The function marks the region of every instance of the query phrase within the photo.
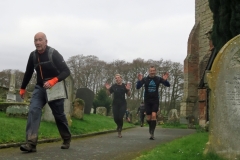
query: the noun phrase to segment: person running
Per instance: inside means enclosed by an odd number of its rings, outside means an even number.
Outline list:
[[[65,79],[70,75],[70,71],[63,58],[61,54],[57,50],[53,50],[52,59],[52,63],[48,57],[49,52],[54,48],[52,48],[47,45],[47,38],[45,34],[39,31],[34,37],[34,42],[36,49],[30,54],[21,87],[20,94],[21,98],[24,98],[26,90],[26,86],[27,86],[32,76],[35,68],[37,75],[37,81],[32,95],[30,104],[29,109],[27,122],[26,129],[26,144],[20,146],[20,151],[31,152],[36,152],[36,147],[38,139],[38,132],[41,120],[42,109],[47,102],[51,109],[56,122],[57,127],[62,139],[63,139],[63,143],[60,149],[67,149],[70,147],[71,135],[66,117],[64,113],[64,99],[60,99],[49,102],[48,103],[46,90],[52,87],[57,83]],[[34,56],[37,57],[35,62]]]
[[[106,82],[105,86],[107,90],[107,94],[109,95],[113,93],[113,100],[112,107],[114,120],[117,125],[117,127],[118,137],[120,138],[122,137],[121,133],[123,125],[123,119],[125,112],[127,108],[127,103],[125,98],[125,94],[128,96],[132,95],[131,94],[130,90],[131,88],[131,84],[129,83],[126,84],[122,83],[122,77],[120,74],[116,74],[115,77],[115,79],[116,83],[111,86],[107,83]]]
[[[144,94],[144,101],[147,117],[147,121],[149,125],[149,129],[150,137],[151,140],[154,140],[154,133],[156,125],[156,116],[159,109],[159,86],[161,82],[164,86],[170,87],[170,83],[166,80],[169,76],[169,74],[167,72],[163,74],[163,76],[162,77],[156,76],[156,68],[153,66],[151,66],[148,71],[149,75],[147,77],[143,77],[143,75],[142,74],[138,74],[138,80],[136,85],[136,89],[140,89],[144,84],[145,91]]]
[[[139,114],[140,122],[141,127],[143,127],[144,123],[145,113],[145,109],[144,102],[141,102],[140,106],[139,107],[137,113],[137,117]]]

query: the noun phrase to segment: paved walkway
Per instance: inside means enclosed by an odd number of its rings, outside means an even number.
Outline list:
[[[159,144],[171,141],[171,140],[190,134],[195,133],[195,130],[189,129],[164,129],[157,126],[155,133],[155,140],[149,140],[148,127],[137,127],[131,129],[123,130],[122,134],[123,136],[122,138],[118,138],[116,132],[112,133],[103,134],[89,137],[74,139],[72,140],[70,149],[64,150],[60,149],[61,142],[57,142],[40,144],[37,147],[37,152],[33,153],[25,153],[20,151],[19,147],[15,148],[10,148],[0,149],[0,159],[3,160],[60,160],[123,160],[131,160],[141,155],[142,152],[150,150],[157,146]]]

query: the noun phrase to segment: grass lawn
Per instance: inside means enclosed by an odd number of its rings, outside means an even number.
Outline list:
[[[101,131],[105,131],[109,130],[116,129],[116,124],[115,124],[113,119],[109,117],[93,114],[85,114],[83,120],[80,120],[72,118],[72,125],[70,128],[72,135],[79,135],[84,134]],[[25,131],[27,119],[22,118],[8,117],[4,112],[0,112],[0,144],[5,143],[21,142],[25,142]],[[39,134],[39,139],[54,138],[60,138],[60,137],[56,124],[51,122],[42,122],[40,123]],[[125,123],[124,124],[123,128],[127,127],[134,126],[133,124]]]
[[[216,155],[211,153],[204,155],[203,154],[206,144],[208,140],[208,133],[206,132],[199,132],[179,139],[177,139],[168,143],[162,144],[157,147],[151,151],[143,153],[141,157],[139,157],[134,160],[224,160]]]
[[[206,155],[202,155],[205,148],[205,145],[208,140],[208,132],[200,132],[200,129],[197,133],[181,138],[175,140],[158,146],[151,151],[144,153],[139,157],[134,160],[187,160],[225,160],[210,152]],[[80,120],[72,118],[72,125],[70,128],[72,135],[78,135],[85,134],[94,132],[112,130],[117,128],[112,118],[104,116],[93,114],[87,115],[86,113],[84,116],[84,120]],[[22,118],[8,117],[4,112],[0,112],[0,144],[6,143],[19,142],[25,142],[25,131],[26,123],[27,119]],[[54,138],[60,138],[57,128],[55,123],[47,122],[41,122],[39,132],[39,139]],[[167,124],[162,126],[164,128],[184,128],[187,126],[176,125],[171,124]],[[126,127],[135,126],[129,123],[124,123],[124,128]]]
[[[160,126],[163,128],[173,128],[186,129],[188,128],[187,124],[173,123],[165,123]]]

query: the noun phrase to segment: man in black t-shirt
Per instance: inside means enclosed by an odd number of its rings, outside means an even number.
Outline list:
[[[147,77],[143,77],[143,75],[142,74],[138,74],[138,80],[136,85],[136,89],[139,89],[144,85],[145,90],[144,95],[144,101],[147,117],[147,121],[149,125],[149,129],[150,137],[151,140],[154,140],[154,132],[156,125],[156,116],[159,109],[159,86],[161,82],[164,86],[170,87],[170,85],[166,78],[170,77],[168,73],[163,74],[163,76],[162,77],[156,76],[156,70],[154,66],[151,66],[149,69],[149,74]]]

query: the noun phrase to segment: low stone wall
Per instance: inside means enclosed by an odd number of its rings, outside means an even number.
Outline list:
[[[0,111],[6,112],[7,108],[7,107],[15,105],[20,106],[26,106],[27,105],[28,107],[29,103],[17,102],[1,102],[0,105]]]
[[[24,105],[20,104],[22,105],[11,105],[7,107],[6,112],[7,115],[10,116],[16,117],[27,118],[29,110],[29,106],[28,105]]]

